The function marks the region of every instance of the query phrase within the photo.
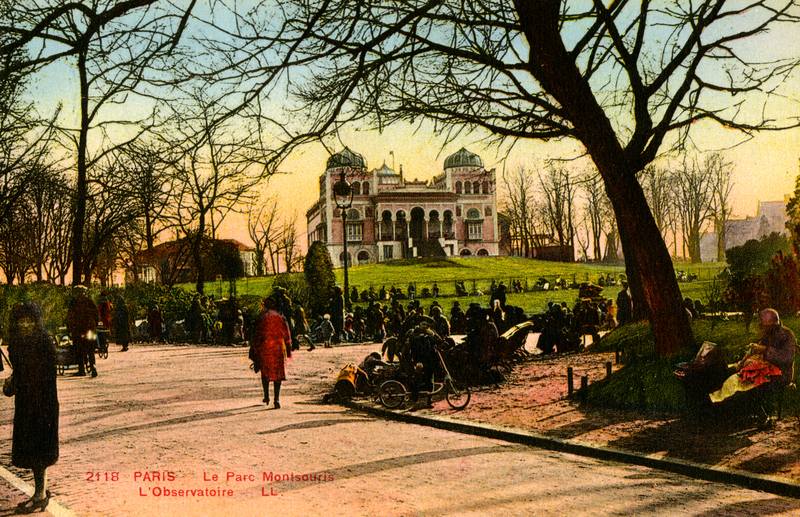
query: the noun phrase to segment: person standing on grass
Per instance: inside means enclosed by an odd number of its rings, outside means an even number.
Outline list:
[[[292,357],[292,340],[288,325],[285,319],[278,311],[278,305],[273,299],[267,298],[262,303],[263,309],[256,322],[252,348],[255,360],[260,370],[264,396],[263,402],[269,406],[269,383],[273,382],[274,392],[274,409],[280,409],[280,394],[281,384],[285,379],[285,359]]]
[[[618,295],[616,300],[617,310],[617,326],[619,327],[632,322],[632,301],[630,296],[628,293],[628,286],[627,282],[622,282],[622,289]]]

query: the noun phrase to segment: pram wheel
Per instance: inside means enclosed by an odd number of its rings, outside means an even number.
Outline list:
[[[464,409],[469,403],[471,395],[469,388],[465,385],[451,381],[447,386],[446,392],[445,396],[448,404],[454,409],[459,410]]]
[[[395,409],[401,406],[405,400],[406,392],[404,385],[398,381],[394,380],[388,380],[381,385],[379,396],[381,403],[386,407],[390,409]]]

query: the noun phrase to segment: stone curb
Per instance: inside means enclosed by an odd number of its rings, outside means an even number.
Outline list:
[[[575,440],[556,438],[535,433],[491,424],[468,422],[443,416],[423,416],[403,411],[395,411],[375,406],[367,402],[348,401],[344,403],[346,407],[400,422],[415,424],[536,447],[542,449],[651,468],[674,473],[702,480],[735,485],[746,488],[800,499],[800,484],[787,479],[701,464],[682,460],[661,458]]]

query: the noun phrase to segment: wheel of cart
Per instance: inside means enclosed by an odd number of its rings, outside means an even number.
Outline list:
[[[459,410],[463,409],[468,405],[471,398],[471,394],[468,386],[456,381],[451,377],[442,357],[438,350],[436,351],[445,374],[443,381],[439,382],[433,381],[433,390],[429,391],[418,391],[419,395],[424,396],[432,396],[444,391],[447,403],[454,409]],[[381,403],[386,407],[390,409],[394,409],[398,408],[408,400],[411,394],[402,382],[392,379],[385,382],[381,385],[378,397]]]
[[[408,393],[404,385],[400,381],[394,380],[388,380],[381,385],[379,392],[379,400],[384,406],[390,409],[395,409],[401,406],[406,400]]]

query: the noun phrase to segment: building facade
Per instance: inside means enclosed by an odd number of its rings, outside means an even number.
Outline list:
[[[499,254],[499,237],[496,204],[496,182],[494,169],[485,171],[481,158],[463,148],[445,159],[443,172],[429,181],[406,181],[401,170],[397,174],[385,165],[378,169],[369,170],[363,157],[346,148],[328,159],[325,172],[319,177],[320,199],[306,212],[308,245],[318,240],[326,244],[335,267],[341,267],[348,258],[350,265],[416,257],[495,256]],[[353,189],[352,205],[347,212],[345,227],[333,193],[333,186],[340,180],[342,173]],[[347,238],[347,258],[344,252],[344,238]]]
[[[755,217],[748,217],[744,219],[732,219],[727,221],[724,242],[724,249],[727,250],[733,247],[742,245],[749,240],[758,240],[775,232],[785,235],[789,233],[786,227],[788,219],[786,208],[788,196],[782,201],[759,201]],[[717,261],[717,256],[718,237],[716,232],[711,232],[701,236],[701,261]]]

